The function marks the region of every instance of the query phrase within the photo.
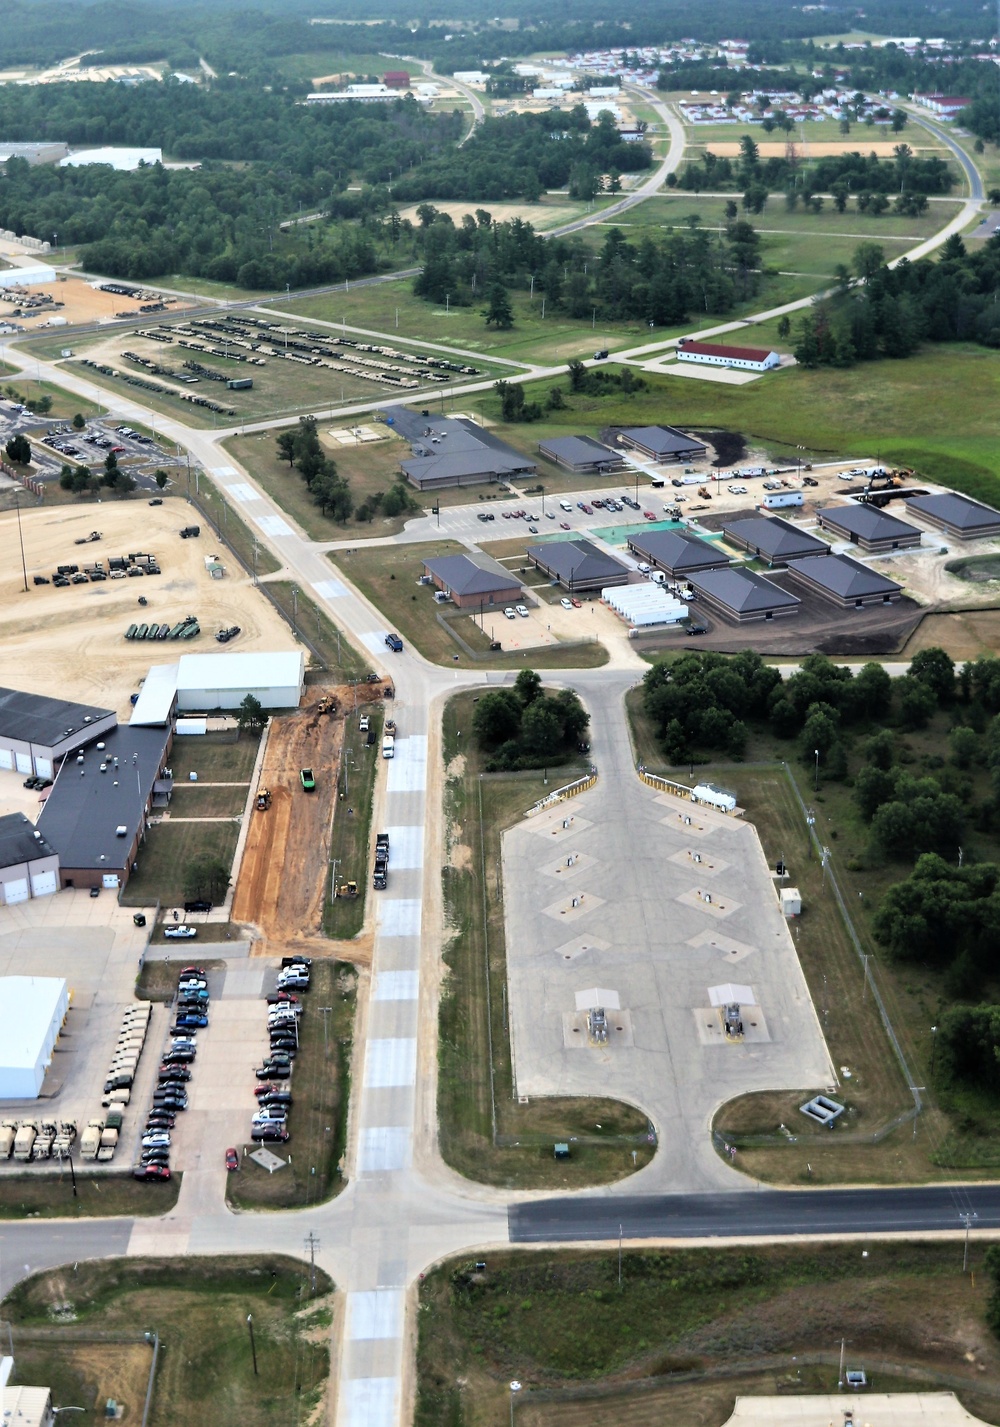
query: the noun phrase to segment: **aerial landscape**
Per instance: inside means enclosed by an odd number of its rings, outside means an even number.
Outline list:
[[[573,1427],[596,1418],[643,1427],[1000,1425],[1000,31],[996,9],[973,1],[641,1],[624,11],[582,0],[557,17],[519,0],[411,8],[396,0],[11,0],[0,60],[0,1427],[54,1427],[61,1414],[158,1427]]]

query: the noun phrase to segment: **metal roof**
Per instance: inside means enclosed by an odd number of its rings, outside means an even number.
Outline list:
[[[672,530],[652,530],[630,536],[628,543],[632,550],[670,568],[685,571],[724,566],[729,563],[729,558],[724,551],[697,538]]]
[[[828,543],[779,518],[752,517],[724,523],[723,530],[727,535],[731,534],[741,542],[753,546],[770,557],[788,557],[794,555],[804,555],[812,551],[819,554],[829,550]]]
[[[301,687],[304,679],[304,654],[300,651],[263,651],[181,655],[178,662],[177,691],[235,689]]]
[[[86,732],[88,725],[114,716],[113,710],[80,704],[59,699],[0,687],[0,736],[32,743],[51,748],[57,746],[74,733]]]
[[[714,598],[737,613],[748,613],[801,605],[801,600],[760,576],[750,571],[730,568],[690,574],[689,580],[696,590]]]
[[[865,504],[848,504],[819,510],[818,514],[821,520],[846,530],[862,539],[878,541],[921,534],[917,528],[873,506]]]
[[[788,561],[788,570],[793,573],[801,573],[803,578],[819,584],[841,598],[850,599],[900,592],[902,585],[844,555],[828,554],[823,556]]]
[[[974,530],[980,527],[1000,526],[1000,512],[982,503],[953,492],[915,497],[906,501],[907,507],[962,530]]]
[[[424,568],[446,584],[449,590],[458,595],[485,594],[502,590],[519,589],[521,583],[516,575],[488,556],[461,554],[423,561]]]
[[[419,479],[447,479],[479,474],[501,474],[536,470],[536,463],[474,423],[461,418],[425,416],[408,408],[394,406],[390,408],[395,429],[411,444],[414,459],[400,462],[404,471]]]
[[[571,435],[571,436],[553,438],[539,443],[539,449],[542,453],[573,464],[578,463],[611,462],[621,464],[624,458],[617,452],[588,436]]]
[[[55,855],[55,849],[50,846],[41,833],[37,831],[29,819],[19,812],[0,817],[0,867],[7,867]]]
[[[771,349],[762,349],[734,346],[698,341],[691,339],[682,339],[679,343],[679,355],[686,353],[713,356],[735,360],[762,362],[772,355],[778,355]]]
[[[579,539],[565,541],[557,540],[547,544],[528,546],[527,554],[555,573],[559,579],[570,581],[588,581],[625,574],[629,568],[587,540]]]
[[[150,667],[129,721],[131,726],[166,724],[172,715],[177,692],[178,664],[174,663]]]
[[[42,1053],[49,1049],[47,1042],[56,1012],[66,1003],[67,983],[62,977],[8,976],[0,979],[0,1056],[4,1069],[35,1069]]]
[[[673,454],[681,451],[706,450],[705,443],[672,427],[657,425],[634,428],[621,428],[620,433],[626,439],[653,451],[657,454]]]

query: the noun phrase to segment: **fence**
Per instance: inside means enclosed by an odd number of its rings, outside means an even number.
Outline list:
[[[3,474],[16,481],[34,494],[40,496],[44,494],[43,483],[37,478],[22,470],[17,469],[4,460],[0,458],[0,470]]]
[[[525,812],[524,817],[532,817],[573,797],[585,791],[595,785],[597,780],[597,767],[592,767],[590,773],[579,779],[554,791],[539,801]]]

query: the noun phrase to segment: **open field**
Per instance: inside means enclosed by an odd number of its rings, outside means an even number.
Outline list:
[[[946,154],[944,146],[936,143],[927,131],[920,131],[916,135],[911,131],[910,136],[868,138],[863,131],[855,136],[832,138],[814,137],[810,131],[805,142],[799,137],[796,141],[800,160],[808,160],[859,152],[866,156],[873,153],[882,158],[892,158],[896,147],[901,143],[907,143],[918,157]],[[737,157],[740,153],[740,142],[735,138],[731,135],[725,139],[716,139],[709,136],[702,137],[700,143],[692,142],[691,148],[708,148],[719,157]],[[776,140],[753,134],[761,159],[785,157],[787,145],[784,138]]]
[[[220,822],[200,819],[189,822],[172,822],[168,820],[152,824],[137,854],[138,868],[121,894],[121,903],[125,906],[148,906],[158,901],[165,907],[181,907],[185,899],[185,876],[189,866],[206,858],[220,859],[228,864],[232,864],[239,833],[239,822],[234,819]]]
[[[310,1298],[308,1267],[276,1255],[270,1259],[243,1258],[153,1261],[136,1258],[81,1263],[70,1273],[61,1269],[38,1274],[19,1285],[4,1302],[4,1315],[13,1325],[18,1380],[58,1384],[60,1402],[64,1394],[98,1418],[109,1395],[118,1398],[128,1422],[140,1421],[152,1354],[142,1337],[143,1329],[156,1330],[162,1340],[149,1427],[199,1427],[209,1418],[221,1427],[269,1427],[294,1399],[304,1421],[322,1403],[329,1366],[328,1334],[315,1329],[326,1322],[330,1278],[317,1269],[317,1297]],[[246,1324],[247,1313],[252,1314],[260,1376],[254,1373]],[[121,1341],[141,1344],[144,1363],[131,1366]],[[70,1322],[53,1323],[53,1306],[70,1303]]]
[[[619,1179],[647,1163],[653,1151],[644,1141],[648,1121],[638,1110],[613,1100],[570,1096],[534,1099],[527,1105],[513,1101],[510,1049],[502,987],[507,983],[503,903],[492,869],[499,866],[501,833],[547,790],[538,772],[482,777],[483,759],[471,737],[462,739],[459,730],[471,727],[475,695],[469,693],[450,700],[444,714],[446,775],[447,863],[443,872],[446,911],[454,936],[443,957],[448,968],[440,1012],[438,1111],[442,1155],[456,1170],[475,1180],[509,1187],[572,1188]],[[552,1147],[556,1140],[573,1141],[571,1160],[555,1162]],[[578,773],[577,760],[550,773],[550,780],[568,781]],[[498,1144],[492,1139],[491,1078],[494,1087]],[[488,1049],[492,1030],[492,1078]]]
[[[858,213],[852,207],[840,215],[828,200],[818,215],[798,207],[790,212],[782,195],[774,195],[768,202],[763,213],[749,216],[748,220],[763,238],[801,234],[805,237],[851,238],[857,243],[864,241],[880,242],[895,239],[916,243],[930,236],[951,221],[960,207],[958,200],[930,203],[928,212],[916,218],[888,213],[879,217]],[[676,191],[669,195],[658,195],[602,227],[617,226],[626,231],[637,228],[667,226],[685,227],[692,218],[697,218],[697,226],[724,229],[726,198]],[[731,199],[741,206],[741,195],[734,193]],[[887,256],[894,257],[897,250],[894,245]]]
[[[872,937],[870,919],[888,887],[908,875],[907,864],[868,857],[868,831],[844,782],[825,781],[815,793],[809,769],[797,756],[794,744],[755,732],[747,748],[748,765],[699,763],[698,774],[730,784],[758,828],[769,862],[785,859],[791,882],[802,890],[804,911],[794,925],[800,959],[841,1079],[839,1098],[849,1109],[834,1135],[813,1126],[798,1112],[801,1096],[770,1094],[746,1096],[726,1104],[717,1114],[714,1127],[739,1147],[736,1165],[762,1179],[787,1183],[898,1182],[988,1176],[997,1172],[996,1136],[1000,1113],[992,1098],[970,1091],[956,1091],[932,1075],[933,1025],[951,999],[941,969],[924,963],[892,963]],[[913,1107],[904,1077],[881,1024],[863,970],[814,851],[810,850],[801,808],[776,760],[784,759],[805,803],[815,808],[817,836],[832,850],[831,862],[868,963],[868,975],[880,991],[915,1083],[924,1087],[924,1109],[915,1127],[907,1122],[876,1145],[863,1139]],[[923,731],[897,735],[900,759],[918,775],[938,768],[950,721],[942,712]],[[642,711],[640,694],[632,693],[627,702],[637,758],[651,768],[688,781],[688,769],[670,769]],[[998,859],[996,839],[978,828],[969,834],[966,855],[983,860]],[[976,767],[964,775],[972,784],[970,797],[988,796],[987,771]],[[794,1140],[778,1131],[781,1124],[793,1131]]]
[[[538,231],[570,221],[587,213],[588,204],[546,195],[538,203],[490,202],[432,200],[434,207],[452,218],[457,227],[465,214],[475,217],[477,210],[486,210],[495,222],[509,222],[516,218],[529,223]],[[417,224],[417,203],[399,209],[400,216]]]
[[[549,646],[543,650],[490,652],[490,639],[471,618],[452,615],[444,624],[439,620],[440,608],[434,601],[432,587],[419,585],[424,560],[462,552],[464,548],[455,541],[442,540],[410,545],[361,547],[348,551],[335,551],[329,558],[386,616],[387,627],[396,629],[404,640],[411,641],[425,657],[439,664],[453,664],[468,668],[523,668],[528,658],[541,668],[570,667],[595,667],[607,661],[605,648],[597,642]],[[472,659],[446,628],[453,618],[462,639],[482,658]]]
[[[215,629],[238,624],[242,630],[235,647],[241,650],[288,649],[293,640],[282,622],[223,549],[224,579],[210,578],[203,557],[218,550],[212,531],[204,529],[200,539],[181,540],[177,532],[193,517],[190,505],[169,498],[153,509],[143,501],[104,501],[76,506],[22,508],[21,518],[29,591],[24,592],[18,552],[17,520],[13,511],[0,516],[0,539],[9,556],[0,575],[0,635],[8,661],[19,664],[32,691],[64,697],[68,691],[82,701],[113,707],[127,717],[128,697],[153,663],[170,662],[183,653],[216,651]],[[163,575],[58,588],[32,585],[33,574],[51,575],[59,563],[82,564],[141,549],[158,555]],[[125,629],[138,620],[175,623],[191,612],[199,617],[203,631],[195,640],[158,642],[124,640]],[[103,539],[84,547],[73,543],[97,527]],[[143,610],[135,603],[140,593],[150,602]]]
[[[450,1261],[428,1275],[421,1286],[416,1427],[448,1422],[474,1422],[481,1427],[504,1427],[510,1410],[510,1380],[524,1383],[517,1400],[516,1420],[537,1427],[577,1427],[596,1421],[722,1427],[738,1393],[836,1393],[841,1337],[847,1342],[847,1367],[864,1366],[882,1391],[953,1388],[968,1409],[987,1422],[1000,1422],[1000,1402],[996,1388],[1000,1349],[986,1325],[986,1274],[963,1274],[961,1246],[871,1243],[864,1261],[857,1245],[624,1252],[620,1287],[617,1253],[499,1252],[488,1257],[486,1272],[474,1273],[470,1262]]]
[[[74,1198],[69,1166],[56,1175],[46,1174],[3,1175],[0,1179],[0,1219],[9,1220],[31,1217],[67,1219],[72,1218],[161,1215],[170,1211],[177,1202],[182,1176],[175,1172],[168,1184],[144,1184],[133,1181],[129,1175],[105,1173],[77,1176],[77,1194]]]
[[[326,1201],[343,1189],[342,1160],[346,1144],[351,1058],[358,977],[353,967],[336,960],[314,962],[311,993],[302,999],[305,1009],[299,1020],[299,1047],[292,1084],[294,1100],[288,1118],[293,1153],[285,1168],[271,1175],[244,1154],[239,1172],[227,1176],[227,1201],[238,1209],[270,1209],[304,1207]],[[320,1006],[331,1008],[328,1016],[321,1015]]]

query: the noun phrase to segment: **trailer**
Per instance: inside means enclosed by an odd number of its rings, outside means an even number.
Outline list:
[[[14,1141],[14,1158],[19,1161],[26,1162],[31,1159],[34,1145],[38,1132],[37,1122],[33,1120],[28,1120],[20,1122]]]
[[[81,1138],[80,1152],[81,1158],[92,1160],[96,1158],[105,1124],[104,1118],[97,1117],[90,1120]]]
[[[694,787],[691,793],[692,801],[701,803],[727,813],[735,811],[737,804],[736,797],[731,793],[709,782],[705,782]]]
[[[389,837],[388,833],[383,832],[376,835],[375,854],[375,862],[373,876],[373,889],[378,890],[385,890],[387,886],[387,879],[389,855]]]
[[[0,1126],[0,1160],[9,1159],[13,1149],[17,1131],[17,1122],[13,1120],[4,1120]]]

